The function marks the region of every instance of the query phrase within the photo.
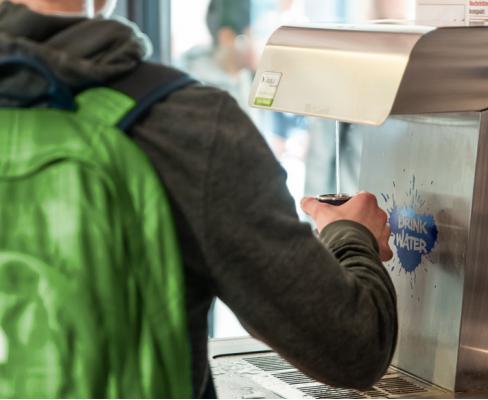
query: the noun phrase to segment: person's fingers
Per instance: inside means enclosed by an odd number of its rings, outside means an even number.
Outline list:
[[[369,192],[359,192],[355,197],[355,198],[364,202],[365,204],[372,205],[375,207],[377,207],[377,199],[375,195]]]
[[[386,225],[384,230],[383,230],[379,245],[380,253],[380,258],[382,261],[386,261],[390,260],[393,256],[393,253],[391,248],[389,244],[389,239],[391,234],[391,230],[389,225]]]
[[[389,245],[389,240],[391,233],[390,228],[387,223],[388,219],[388,214],[378,206],[377,198],[374,194],[367,192],[360,192],[348,202],[341,206],[334,206],[319,202],[313,197],[304,197],[301,201],[301,207],[305,213],[315,220],[319,231],[326,225],[339,218],[343,218],[358,222],[369,229],[378,242],[380,260],[387,261],[393,257],[393,252]]]
[[[393,256],[393,252],[391,248],[388,243],[384,243],[381,247],[380,245],[380,252],[379,257],[380,255],[380,260],[384,262],[389,261]]]
[[[379,210],[379,222],[383,225],[387,223],[388,219],[388,215],[384,210],[380,209]]]
[[[300,204],[303,211],[308,215],[314,219],[317,215],[319,209],[323,204],[318,201],[313,197],[303,197]]]

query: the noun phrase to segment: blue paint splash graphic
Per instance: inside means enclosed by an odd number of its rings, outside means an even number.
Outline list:
[[[390,204],[387,208],[392,236],[392,241],[397,251],[397,257],[398,263],[405,272],[414,274],[411,280],[411,287],[415,282],[415,272],[422,262],[423,258],[427,258],[434,248],[438,238],[438,229],[433,215],[420,212],[425,203],[417,189],[415,175],[410,182],[410,188],[405,194],[408,200],[402,205],[397,205],[395,194],[381,194],[384,202]],[[392,265],[391,271],[394,271],[396,265]],[[393,186],[396,190],[396,185],[394,181]],[[430,182],[431,186],[434,182]]]
[[[428,255],[433,249],[437,240],[438,232],[433,215],[417,214],[416,210],[410,207],[398,207],[396,206],[389,210],[390,218],[390,226],[393,237],[393,242],[397,250],[397,254],[401,264],[406,272],[413,272],[420,265],[423,256]]]

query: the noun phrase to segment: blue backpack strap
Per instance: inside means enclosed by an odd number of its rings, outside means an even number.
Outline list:
[[[131,136],[131,128],[148,113],[151,108],[155,103],[163,101],[175,92],[189,85],[199,83],[197,81],[181,71],[165,66],[153,63],[143,62],[136,69],[117,81],[108,84],[109,87],[125,94],[134,99],[137,105],[130,111],[118,122],[117,127]]]
[[[5,57],[0,58],[0,74],[4,70],[11,68],[25,68],[34,72],[46,82],[47,86],[47,91],[39,96],[31,99],[23,99],[21,94],[16,95],[12,100],[19,100],[23,102],[25,107],[29,107],[35,104],[42,103],[47,103],[47,106],[67,110],[75,110],[76,107],[73,94],[68,86],[59,79],[56,76],[39,58],[26,54],[17,53],[10,54]]]

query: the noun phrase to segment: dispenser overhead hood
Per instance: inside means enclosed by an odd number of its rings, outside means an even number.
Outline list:
[[[381,125],[389,115],[449,112],[478,111],[488,108],[488,28],[448,27],[437,28],[422,26],[390,25],[314,25],[301,26],[282,26],[271,36],[264,50],[251,91],[250,105],[260,108],[328,118],[346,122],[376,125]]]

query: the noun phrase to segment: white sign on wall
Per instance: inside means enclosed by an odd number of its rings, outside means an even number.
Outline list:
[[[418,24],[438,26],[481,26],[488,25],[488,0],[416,0],[416,21]]]
[[[488,25],[488,1],[484,0],[470,0],[469,3],[468,13],[469,17],[469,24],[474,26],[479,25]]]

